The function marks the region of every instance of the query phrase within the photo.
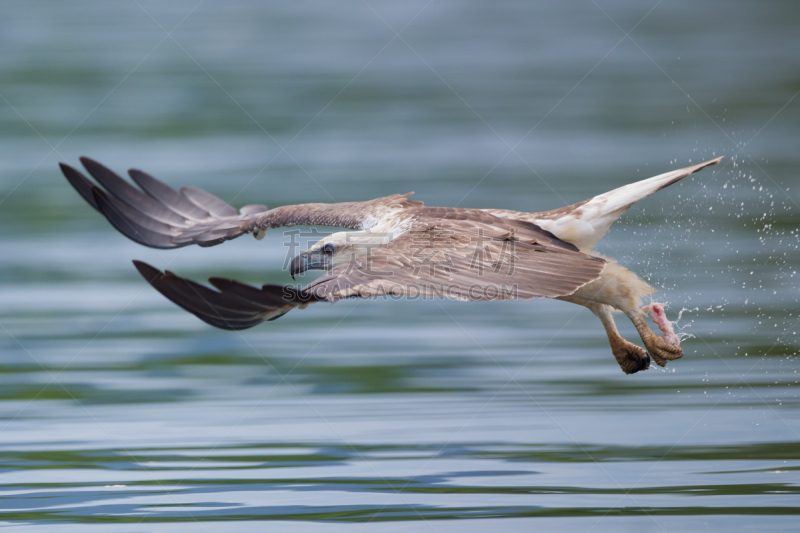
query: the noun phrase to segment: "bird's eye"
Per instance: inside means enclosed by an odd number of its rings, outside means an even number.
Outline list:
[[[322,252],[326,255],[331,255],[334,253],[335,249],[334,245],[330,243],[326,243],[328,244],[325,244],[322,250]]]

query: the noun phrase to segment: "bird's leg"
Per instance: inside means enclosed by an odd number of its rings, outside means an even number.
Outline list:
[[[650,358],[645,350],[621,337],[618,331],[612,315],[612,308],[608,305],[593,303],[589,308],[601,321],[605,329],[613,355],[623,371],[627,374],[632,374],[642,370],[649,368]]]
[[[606,331],[613,354],[619,365],[626,374],[631,374],[649,368],[650,358],[647,352],[640,347],[628,341],[620,336],[612,315],[612,307],[602,304],[596,304],[589,308],[601,321]]]
[[[607,305],[576,297],[566,296],[559,299],[587,307],[594,314],[600,319],[605,329],[613,355],[625,374],[632,374],[649,367],[650,358],[645,350],[621,337],[612,316],[612,308]]]
[[[683,356],[682,349],[676,344],[672,344],[663,338],[657,335],[650,329],[646,323],[642,310],[637,309],[633,311],[625,311],[627,315],[637,330],[648,352],[656,363],[660,366],[665,367],[668,361],[679,359]]]

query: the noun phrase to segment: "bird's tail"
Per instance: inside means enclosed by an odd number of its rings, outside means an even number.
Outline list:
[[[723,158],[719,157],[705,162],[669,172],[621,187],[576,204],[555,210],[531,215],[536,220],[531,220],[563,240],[573,243],[582,250],[589,250],[608,230],[613,223],[634,203],[708,166],[715,165]]]
[[[614,216],[609,225],[625,212],[632,204],[649,196],[706,167],[718,164],[722,156],[702,163],[676,170],[623,186],[592,198],[583,205],[584,210],[597,211],[595,216],[602,217]]]

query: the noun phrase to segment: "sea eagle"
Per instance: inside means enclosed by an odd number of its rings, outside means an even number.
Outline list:
[[[209,324],[227,330],[243,330],[315,302],[355,297],[406,296],[438,297],[474,301],[548,297],[579,304],[597,315],[605,328],[614,357],[624,372],[630,374],[649,368],[650,357],[661,366],[682,356],[682,350],[660,303],[642,307],[644,296],[655,292],[644,280],[612,259],[592,251],[595,244],[632,204],[706,167],[720,162],[721,157],[633,183],[569,206],[545,212],[527,213],[507,210],[429,207],[400,194],[360,202],[299,204],[269,209],[264,205],[249,205],[237,210],[220,199],[200,189],[184,186],[178,191],[138,169],[128,171],[137,188],[96,161],[83,157],[81,162],[96,184],[74,168],[62,163],[62,173],[82,197],[124,235],[138,243],[154,248],[169,249],[190,245],[213,246],[250,232],[260,239],[268,228],[295,226],[332,226],[356,231],[332,233],[292,259],[289,270],[292,276],[315,268],[327,273],[303,288],[266,284],[259,288],[228,279],[209,278],[215,290],[135,260],[134,264],[146,280],[167,298]],[[646,350],[620,337],[612,316],[614,311],[624,312],[638,331]],[[665,335],[657,336],[644,322],[647,311]]]

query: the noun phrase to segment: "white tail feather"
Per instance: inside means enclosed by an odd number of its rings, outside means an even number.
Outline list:
[[[715,165],[723,158],[719,157],[715,159],[695,165],[672,171],[653,177],[623,186],[590,199],[583,207],[596,210],[598,216],[604,217],[619,212],[614,221],[634,203],[708,166]]]
[[[699,164],[676,170],[624,186],[577,204],[556,210],[528,215],[526,219],[551,232],[559,238],[575,245],[584,252],[590,250],[599,239],[603,237],[613,223],[634,203],[708,166],[717,164],[723,157],[719,157]]]

